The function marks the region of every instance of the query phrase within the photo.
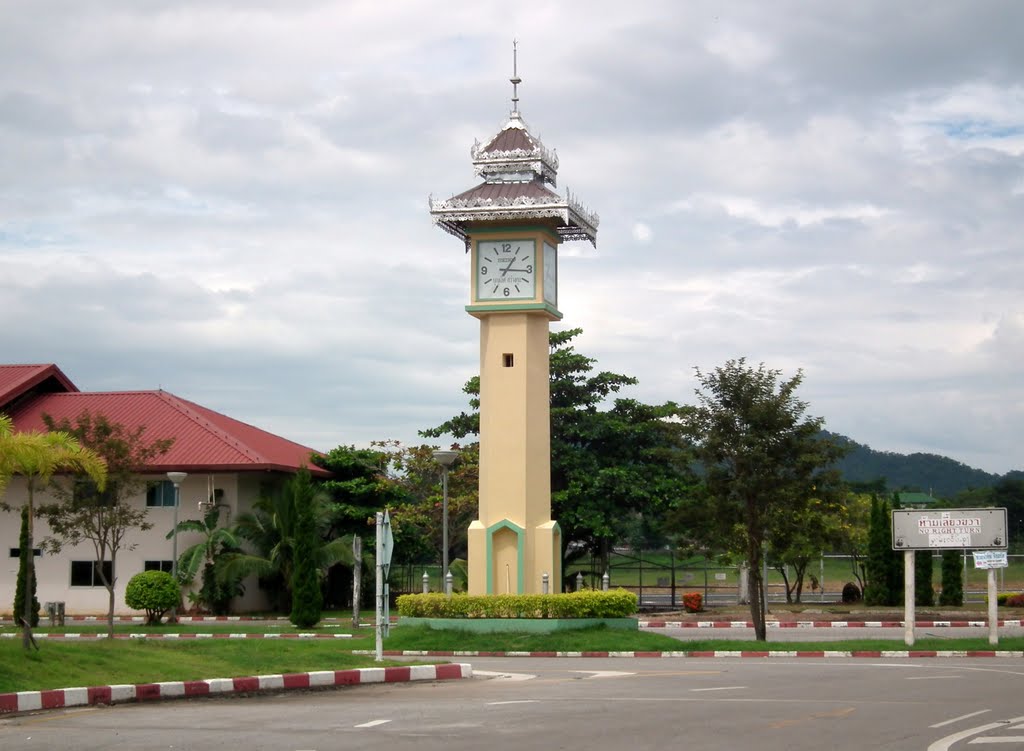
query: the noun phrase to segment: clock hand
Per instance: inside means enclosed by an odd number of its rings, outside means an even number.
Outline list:
[[[516,260],[517,260],[518,250],[517,250],[512,259],[510,259],[509,265],[502,272],[502,274],[507,274]]]

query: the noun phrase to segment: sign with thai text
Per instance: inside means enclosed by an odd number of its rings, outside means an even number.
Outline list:
[[[972,552],[976,569],[995,569],[1008,567],[1008,558],[1006,550],[989,550],[985,551]]]
[[[1006,536],[1007,516],[1005,508],[968,509],[892,510],[892,545],[894,550],[943,549],[1003,549],[1007,547]]]

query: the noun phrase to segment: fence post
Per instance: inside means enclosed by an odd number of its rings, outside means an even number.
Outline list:
[[[670,549],[671,580],[671,607],[674,611],[677,603],[676,594],[676,573],[675,566],[674,549]]]
[[[426,595],[429,591],[429,576],[425,570],[422,576],[422,593]]]

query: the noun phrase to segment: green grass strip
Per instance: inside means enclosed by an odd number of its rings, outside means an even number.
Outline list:
[[[222,678],[326,670],[340,670],[397,663],[375,663],[372,657],[351,655],[349,640],[288,640],[270,639],[178,641],[136,640],[40,641],[40,651],[26,653],[18,640],[3,639],[0,643],[0,693],[73,687]]]

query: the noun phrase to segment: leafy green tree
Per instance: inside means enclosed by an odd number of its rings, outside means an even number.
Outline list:
[[[651,520],[660,519],[694,485],[689,448],[681,435],[680,409],[676,404],[648,405],[629,399],[615,398],[609,408],[603,405],[623,388],[638,383],[635,378],[605,371],[594,372],[595,360],[577,352],[572,343],[582,329],[550,333],[551,495],[552,516],[562,529],[563,551],[568,548],[606,555],[610,547],[630,532],[628,521],[641,514]],[[459,440],[479,433],[479,376],[469,380],[463,389],[470,397],[470,412],[464,412],[434,428],[422,431],[423,436],[435,438],[450,434]]]
[[[62,473],[82,473],[87,475],[98,490],[103,490],[107,481],[107,468],[103,459],[66,432],[16,432],[10,419],[0,414],[0,490],[5,489],[10,479],[17,474],[26,479],[27,499],[26,503],[28,526],[25,548],[31,551],[34,547],[34,539],[35,493],[48,487],[55,474]],[[25,651],[35,644],[31,629],[33,598],[26,597],[23,612],[14,616],[21,619],[23,634],[22,642]],[[25,573],[25,591],[35,591],[34,559],[31,555]]]
[[[253,510],[239,515],[235,525],[235,532],[239,538],[250,546],[250,551],[230,552],[223,555],[218,575],[226,580],[253,575],[259,576],[260,584],[270,595],[276,608],[281,611],[290,610],[292,595],[291,587],[296,560],[296,546],[301,498],[308,482],[309,470],[304,468],[278,487],[268,487],[254,505]],[[329,496],[317,489],[310,504],[318,541],[310,555],[318,570],[322,572],[336,563],[353,564],[351,537],[328,539],[333,511]]]
[[[231,598],[242,594],[244,590],[238,577],[231,578],[218,574],[218,567],[225,553],[240,552],[240,541],[233,528],[219,525],[221,510],[220,506],[214,505],[204,513],[202,520],[191,519],[179,521],[176,529],[178,533],[190,532],[202,535],[203,539],[189,547],[180,554],[177,568],[180,581],[190,585],[201,571],[201,586],[196,600],[211,613],[222,615],[229,611]],[[171,530],[165,537],[171,540],[176,530]]]
[[[28,530],[29,524],[28,509],[27,506],[21,508],[21,527],[19,539],[19,566],[12,612],[16,614],[23,613],[27,610],[31,612],[30,624],[32,628],[38,627],[40,604],[36,596],[36,580],[29,577],[28,573],[34,558],[34,552],[28,545],[29,539]],[[26,608],[26,598],[30,598],[29,608]]]
[[[872,495],[862,492],[855,492],[851,490],[844,499],[844,520],[839,530],[840,535],[835,548],[850,557],[852,573],[861,591],[866,592],[866,562],[869,546],[869,533],[871,522]]]
[[[180,599],[180,587],[170,573],[153,570],[138,573],[130,579],[125,591],[125,602],[128,607],[138,610],[145,610],[147,615],[146,624],[155,625],[160,623],[164,614],[176,606]]]
[[[819,483],[828,483],[827,471],[842,450],[820,434],[822,418],[805,417],[806,403],[796,398],[796,390],[804,378],[801,372],[783,381],[780,371],[766,368],[763,363],[754,369],[741,357],[707,373],[697,370],[698,404],[682,414],[682,424],[695,446],[703,468],[710,518],[702,533],[744,556],[748,566],[751,615],[757,640],[766,640],[764,589],[762,561],[774,518],[790,509],[802,509]]]
[[[963,582],[960,550],[951,549],[943,551],[941,559],[941,571],[942,587],[938,604],[945,606],[963,606]]]
[[[891,591],[893,559],[889,516],[887,502],[872,495],[867,560],[867,582],[864,594],[865,604],[871,606],[890,605],[895,597]]]
[[[147,482],[138,474],[139,468],[147,466],[170,449],[174,439],[148,439],[145,426],[130,429],[99,414],[92,415],[86,410],[73,422],[67,419],[57,422],[48,415],[42,417],[50,432],[67,433],[103,459],[107,468],[107,480],[105,488],[101,490],[90,480],[77,479],[69,483],[55,485],[54,492],[57,502],[41,506],[38,513],[48,522],[51,533],[44,541],[44,547],[51,552],[58,552],[65,546],[73,547],[86,542],[91,543],[98,562],[109,561],[112,575],[108,581],[103,565],[98,565],[96,570],[108,594],[107,624],[109,637],[113,638],[117,557],[120,550],[134,550],[138,543],[131,542],[131,530],[149,530],[153,525],[146,520],[147,508],[131,504],[131,500],[144,492]]]
[[[293,491],[296,516],[294,554],[295,558],[291,579],[292,601],[290,620],[298,628],[309,628],[320,622],[323,600],[320,583],[321,574],[316,555],[321,542],[316,526],[314,502],[316,492],[308,471],[301,471],[295,478]]]
[[[934,606],[933,569],[932,550],[917,550],[915,554],[915,605],[925,607]]]
[[[768,550],[769,558],[783,577],[787,603],[801,602],[803,586],[808,567],[812,560],[818,560],[824,550],[833,548],[842,537],[845,524],[846,509],[842,503],[836,476],[834,497],[814,497],[788,507],[772,509],[769,514]]]

